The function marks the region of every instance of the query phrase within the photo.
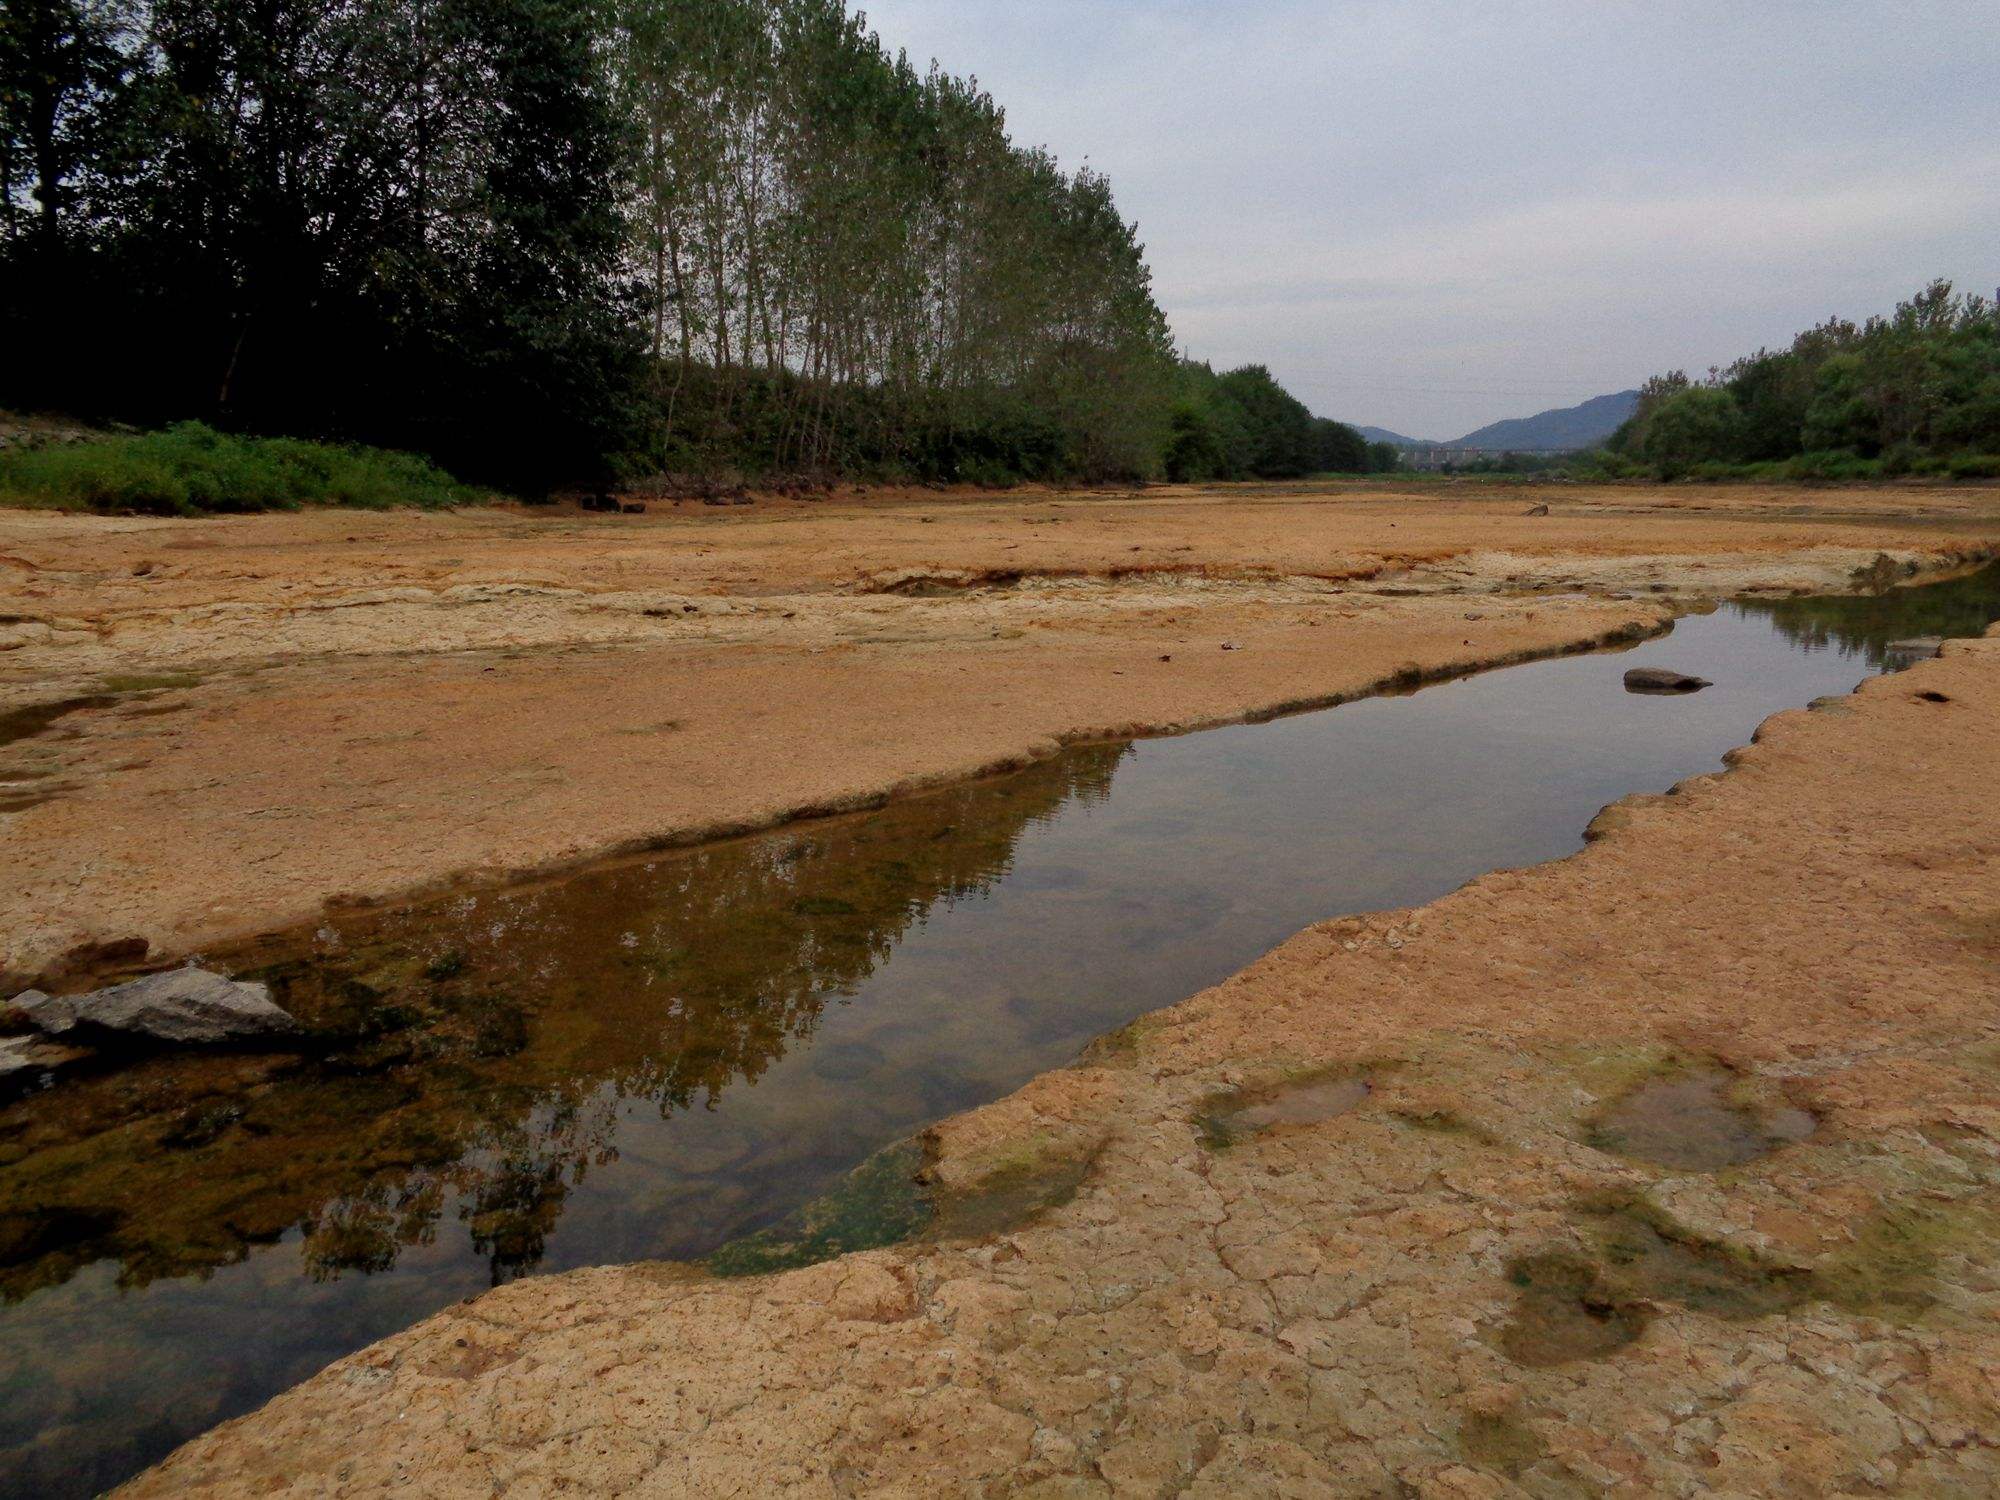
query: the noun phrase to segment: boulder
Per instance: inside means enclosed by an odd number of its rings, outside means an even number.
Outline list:
[[[94,1031],[181,1045],[204,1045],[295,1034],[301,1029],[295,1019],[271,1001],[266,985],[240,982],[197,968],[183,968],[148,976],[85,995],[55,997],[33,990],[16,997],[12,1004],[47,1035]]]
[[[1636,668],[1625,672],[1624,683],[1627,691],[1632,693],[1677,694],[1694,692],[1712,685],[1709,680],[1665,668]]]

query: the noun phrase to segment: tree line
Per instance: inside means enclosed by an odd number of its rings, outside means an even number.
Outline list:
[[[2000,474],[2000,319],[1993,301],[1960,293],[1941,279],[1893,311],[1859,324],[1836,318],[1800,334],[1787,349],[1760,351],[1698,380],[1676,371],[1647,382],[1636,412],[1609,444],[1612,454],[1667,478],[1758,470],[1827,478],[1924,473],[1981,476]]]
[[[232,431],[333,438],[417,450],[462,474],[521,489],[637,471],[871,473],[955,480],[1248,477],[1368,467],[1370,454],[1351,429],[1316,421],[1259,367],[1220,376],[1179,360],[1138,240],[1103,176],[1010,141],[1002,108],[974,83],[890,54],[842,0],[13,0],[0,21],[0,332],[16,355],[0,371],[0,402],[148,424],[195,418]]]

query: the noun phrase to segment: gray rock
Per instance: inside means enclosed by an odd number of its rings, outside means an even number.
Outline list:
[[[1925,660],[1940,655],[1943,642],[1942,638],[1933,636],[1907,639],[1891,642],[1885,648],[1887,654],[1891,657],[1907,661]]]
[[[54,997],[30,990],[12,1003],[47,1035],[94,1030],[182,1045],[210,1045],[232,1041],[294,1034],[300,1029],[296,1020],[270,1000],[266,985],[240,982],[197,968],[184,968],[145,977],[82,996]]]
[[[32,989],[16,995],[10,1003],[12,1008],[27,1016],[42,1032],[58,1034],[69,1029],[74,1023],[72,1001],[50,996],[44,992]]]
[[[1624,685],[1629,693],[1690,693],[1713,685],[1709,680],[1665,668],[1636,668],[1625,672]]]

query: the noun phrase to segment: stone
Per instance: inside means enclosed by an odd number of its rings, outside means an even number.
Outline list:
[[[1629,693],[1690,693],[1713,685],[1709,680],[1665,668],[1635,668],[1624,673],[1624,685]]]
[[[0,1086],[30,1081],[36,1077],[88,1056],[87,1050],[56,1044],[36,1036],[20,1036],[0,1039]]]
[[[1544,517],[1550,515],[1550,507],[1546,504],[1538,504],[1522,514],[1528,517]]]
[[[208,1045],[254,1038],[291,1035],[301,1030],[296,1020],[270,1000],[266,985],[236,981],[193,967],[156,974],[80,996],[53,997],[33,989],[16,997],[12,1004],[46,1035],[95,1030],[183,1045]]]
[[[33,1070],[36,1066],[30,1054],[38,1039],[30,1037],[11,1037],[0,1041],[0,1081],[10,1080],[19,1075]]]

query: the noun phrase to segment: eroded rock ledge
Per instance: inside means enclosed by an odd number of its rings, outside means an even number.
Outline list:
[[[1100,1043],[1084,1061],[935,1132],[939,1190],[960,1195],[1086,1166],[1075,1192],[1002,1233],[879,1250],[780,1275],[721,1281],[667,1265],[613,1268],[516,1283],[339,1362],[301,1388],[185,1447],[127,1494],[587,1493],[1417,1495],[1994,1493],[2000,1468],[2000,818],[1991,747],[2000,741],[2000,638],[1870,683],[1837,711],[1776,716],[1729,773],[1626,805],[1575,858],[1485,878],[1422,910],[1339,920],[1306,931],[1236,978]],[[1751,1158],[1703,1170],[1647,1158],[1632,1099],[1661,1079],[1692,1092],[1694,1130],[1719,1111],[1750,1124]]]

